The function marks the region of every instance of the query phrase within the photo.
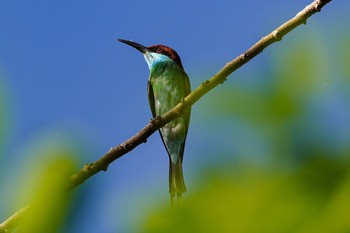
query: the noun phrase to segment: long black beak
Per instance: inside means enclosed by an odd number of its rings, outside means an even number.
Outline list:
[[[126,44],[131,46],[143,53],[145,53],[150,50],[145,46],[142,45],[135,42],[130,41],[122,39],[118,39],[118,41],[119,41]]]

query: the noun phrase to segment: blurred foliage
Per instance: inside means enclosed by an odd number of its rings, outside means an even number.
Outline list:
[[[350,226],[348,219],[350,212],[349,206],[350,202],[350,180],[349,165],[326,158],[317,158],[308,162],[297,172],[272,171],[274,168],[249,167],[243,166],[239,168],[235,167],[236,171],[227,169],[216,174],[211,173],[204,177],[207,182],[204,188],[185,199],[183,205],[178,207],[174,213],[168,209],[153,213],[145,224],[146,232],[262,232],[270,233],[277,232],[349,232]]]
[[[61,232],[62,228],[62,223],[67,217],[69,212],[70,194],[66,191],[68,179],[74,171],[74,164],[72,160],[64,154],[57,154],[58,158],[51,162],[45,165],[45,169],[41,174],[39,179],[32,184],[29,190],[25,190],[22,194],[32,193],[30,196],[31,204],[27,213],[25,213],[24,219],[17,232]]]
[[[13,170],[7,172],[9,179],[11,176],[12,185],[7,185],[7,187],[12,193],[10,205],[8,212],[13,212],[29,204],[31,205],[24,215],[20,225],[15,231],[16,233],[27,232],[64,232],[65,227],[71,213],[72,195],[67,190],[69,179],[72,174],[77,170],[76,162],[78,151],[63,139],[61,135],[57,135],[57,132],[52,134],[46,132],[35,138],[33,138],[18,156],[21,158],[21,164],[17,164],[16,169],[16,173],[12,174]]]
[[[209,124],[222,124],[226,126],[239,124],[250,126],[242,129],[255,134],[262,135],[260,139],[265,143],[270,163],[257,164],[248,159],[226,163],[221,163],[219,167],[212,167],[206,170],[201,178],[200,186],[185,198],[183,205],[177,208],[175,212],[160,206],[158,210],[152,210],[143,223],[140,232],[270,232],[304,233],[309,232],[350,232],[350,168],[350,110],[349,106],[350,96],[350,85],[348,62],[350,58],[350,52],[347,39],[345,52],[328,51],[322,41],[314,37],[305,38],[301,41],[289,43],[290,48],[283,47],[280,54],[275,51],[271,60],[265,61],[266,65],[264,72],[255,77],[256,82],[235,79],[234,84],[225,83],[215,95],[207,100],[208,107],[202,110],[204,115],[220,115],[220,121],[214,121]],[[220,132],[220,138],[231,138],[234,133],[239,140],[241,132]],[[342,63],[337,63],[330,57],[336,57],[343,53]],[[216,145],[218,153],[213,160],[217,159],[221,152],[220,143]],[[242,78],[250,78],[246,73],[240,73]],[[238,146],[236,141],[231,141],[231,147]],[[262,156],[258,153],[255,158]]]

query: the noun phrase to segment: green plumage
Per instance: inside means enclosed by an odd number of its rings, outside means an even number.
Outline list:
[[[177,64],[170,60],[166,62],[159,63],[151,71],[148,84],[148,96],[151,110],[154,117],[164,114],[178,104],[183,98],[189,94],[191,90],[188,76]],[[186,138],[188,130],[190,117],[190,109],[187,109],[180,117],[175,119],[171,122],[162,127],[159,131],[163,142],[169,156],[169,191],[171,195],[180,194],[186,191],[185,185],[182,172],[182,162]]]

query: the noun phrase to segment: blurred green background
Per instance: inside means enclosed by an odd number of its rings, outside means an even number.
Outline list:
[[[9,61],[16,60],[3,46],[0,71],[0,221],[28,203],[36,203],[17,232],[270,232],[329,232],[333,233],[350,232],[350,115],[350,30],[344,23],[345,14],[337,14],[338,2],[334,3],[309,20],[308,24],[293,31],[229,77],[228,81],[211,92],[193,106],[184,164],[185,177],[188,191],[184,196],[183,204],[171,212],[167,190],[167,159],[157,134],[153,135],[148,142],[110,166],[107,173],[99,174],[68,195],[60,192],[70,174],[135,133],[150,119],[145,88],[148,72],[143,60],[131,51],[114,43],[121,34],[134,38],[136,20],[122,28],[113,20],[109,23],[118,25],[114,32],[113,25],[102,30],[111,34],[95,33],[100,27],[97,20],[84,24],[86,28],[74,27],[79,21],[73,21],[72,27],[66,30],[69,20],[62,27],[62,35],[56,31],[49,36],[70,35],[50,42],[38,40],[40,45],[33,49],[43,49],[36,54],[38,63],[53,60],[39,71],[23,57],[23,73],[35,70],[29,80]],[[222,41],[201,32],[194,33],[191,27],[183,31],[184,25],[191,23],[184,18],[174,30],[178,33],[177,37],[163,28],[165,44],[170,41],[181,55],[194,89],[223,65],[282,22],[303,6],[306,1],[287,12],[276,11],[275,18],[266,19],[266,15],[257,15],[240,26],[236,25],[235,33],[223,35]],[[95,16],[108,15],[105,7],[82,10],[87,15],[67,17],[84,21],[97,9]],[[68,51],[68,55],[59,53],[51,55],[51,44],[66,39],[66,48],[54,47],[58,50]],[[214,36],[221,21],[213,21],[213,27],[207,26],[202,29]],[[207,17],[208,8],[197,9],[199,24]],[[142,36],[135,37],[148,41],[160,37],[141,32]],[[242,10],[233,21],[238,22],[246,11]],[[181,12],[184,16],[193,17],[189,7],[189,12]],[[281,6],[272,1],[275,9],[286,9]],[[82,39],[96,36],[94,40],[87,42]],[[38,35],[30,34],[32,44]],[[188,40],[183,40],[181,32],[188,36]],[[47,14],[39,22],[51,17]],[[252,10],[249,4],[242,8]],[[223,3],[221,10],[229,7]],[[14,51],[19,42],[11,47]],[[71,35],[80,36],[71,40]],[[87,50],[92,43],[94,49]],[[215,14],[221,16],[219,9]]]

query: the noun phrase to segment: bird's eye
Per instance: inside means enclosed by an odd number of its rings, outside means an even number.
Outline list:
[[[156,52],[159,53],[161,53],[163,51],[159,48],[157,48]]]

